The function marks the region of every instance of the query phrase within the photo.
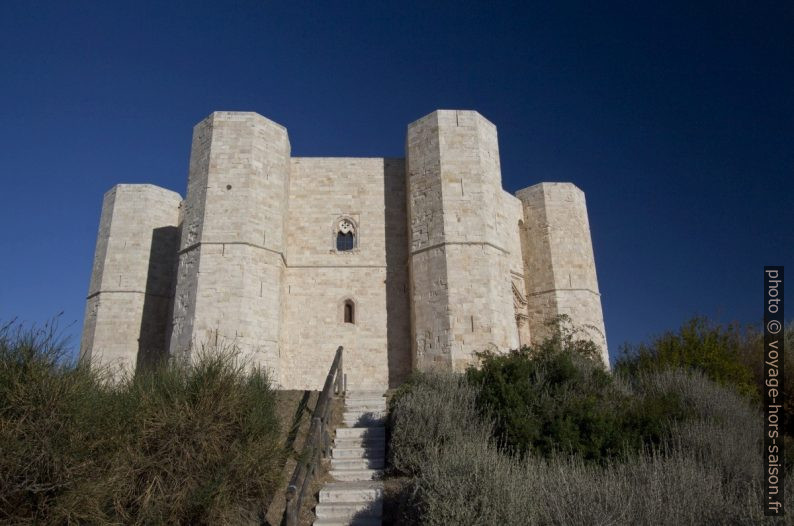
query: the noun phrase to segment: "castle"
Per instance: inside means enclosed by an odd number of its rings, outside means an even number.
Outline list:
[[[194,127],[186,196],[150,184],[116,185],[104,197],[81,342],[81,357],[130,370],[163,356],[191,356],[203,345],[230,344],[238,347],[251,362],[266,367],[279,388],[321,389],[337,346],[343,345],[348,387],[380,389],[400,384],[413,369],[447,368],[461,371],[482,349],[504,351],[544,338],[547,318],[567,313],[575,323],[586,326],[609,362],[584,193],[571,183],[539,183],[511,195],[502,189],[496,126],[474,111],[438,110],[408,125],[405,158],[320,158],[292,157],[286,128],[252,112],[215,112]]]

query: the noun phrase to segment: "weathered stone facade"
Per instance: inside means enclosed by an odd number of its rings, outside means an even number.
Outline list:
[[[336,348],[343,344],[348,385],[357,388],[381,388],[398,385],[412,369],[463,369],[480,349],[507,350],[543,337],[545,319],[564,313],[589,327],[607,362],[606,342],[584,194],[571,183],[540,183],[510,195],[502,189],[496,127],[475,111],[439,110],[407,126],[406,159],[370,158],[293,158],[286,128],[252,112],[215,112],[194,128],[187,194],[183,201],[177,193],[149,185],[117,185],[104,198],[80,354],[96,362],[117,365],[130,371],[151,359],[168,355],[194,355],[202,345],[230,344],[239,347],[252,362],[266,367],[281,388],[320,388]]]

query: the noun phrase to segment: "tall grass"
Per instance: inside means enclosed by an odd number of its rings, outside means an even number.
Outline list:
[[[390,465],[405,474],[412,475],[419,474],[428,463],[428,455],[446,447],[452,447],[463,439],[487,441],[492,432],[492,425],[479,416],[477,409],[477,389],[467,383],[464,376],[440,372],[414,373],[410,380],[399,389],[391,399],[389,415],[391,431],[389,445]]]
[[[18,524],[50,524],[70,522],[114,524],[207,524],[248,522],[262,516],[279,480],[284,451],[279,445],[274,393],[264,372],[248,369],[233,349],[207,350],[191,365],[172,363],[114,384],[105,373],[84,366],[63,366],[63,344],[50,326],[38,330],[6,325],[0,333],[0,521]]]
[[[763,518],[761,475],[760,412],[746,399],[700,374],[670,369],[633,379],[617,378],[621,389],[638,397],[673,397],[687,407],[687,419],[670,422],[670,430],[661,442],[597,463],[559,451],[544,458],[534,454],[514,455],[497,445],[485,430],[494,430],[472,402],[477,396],[476,390],[456,375],[422,375],[394,399],[390,458],[395,468],[412,476],[404,501],[403,522],[432,525],[460,524],[475,525],[556,525],[636,524],[641,525],[728,524],[780,524],[784,521]],[[792,503],[792,484],[787,484],[786,499]]]

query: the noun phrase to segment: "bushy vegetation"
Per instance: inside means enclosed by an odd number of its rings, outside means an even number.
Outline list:
[[[204,353],[193,365],[169,364],[120,382],[110,381],[107,375],[82,366],[63,365],[63,345],[52,328],[24,330],[7,324],[0,333],[0,522],[19,524],[107,523],[126,524],[227,524],[255,520],[262,515],[279,481],[284,452],[278,440],[279,427],[274,411],[275,396],[263,371],[248,371],[233,350]]]
[[[492,427],[485,419],[479,417],[477,407],[477,390],[460,375],[437,373],[414,373],[409,381],[400,388],[391,399],[389,415],[390,421],[390,464],[402,473],[412,475],[420,473],[426,464],[429,452],[439,450],[464,440],[486,441],[491,437]]]
[[[623,354],[617,364],[617,370],[629,373],[643,371],[662,370],[668,368],[685,368],[698,370],[711,379],[723,385],[732,387],[744,395],[754,398],[758,396],[758,389],[753,377],[753,372],[745,357],[752,353],[749,348],[753,344],[746,335],[735,325],[724,326],[714,323],[703,317],[694,317],[683,324],[677,332],[669,331],[653,339],[650,343],[642,343],[636,346],[628,345],[623,348]]]
[[[753,328],[745,330],[740,359],[742,364],[752,371],[753,377],[758,393],[763,393],[764,385],[764,348],[763,333]],[[794,351],[794,321],[785,326],[783,335],[785,356],[783,374],[784,378],[794,378],[794,358],[792,358]],[[794,389],[789,387],[783,393],[783,409],[786,417],[784,421],[784,429],[788,436],[794,436]],[[792,453],[794,453],[794,447],[791,447]]]
[[[784,522],[763,518],[762,496],[761,415],[756,403],[730,385],[722,385],[697,368],[672,367],[635,369],[611,375],[591,359],[593,355],[560,325],[560,332],[543,345],[500,356],[485,354],[480,367],[464,374],[418,374],[392,400],[390,458],[393,469],[411,477],[404,494],[402,523],[487,525],[564,524],[772,524]],[[790,502],[794,493],[789,483],[785,496]]]
[[[667,433],[670,423],[686,417],[687,409],[676,394],[668,392],[663,393],[635,392],[606,370],[593,343],[580,338],[568,319],[563,317],[551,323],[552,336],[536,347],[512,351],[506,354],[482,353],[480,367],[467,370],[468,383],[478,387],[477,399],[480,412],[495,420],[494,436],[501,447],[523,454],[528,452],[547,457],[559,451],[575,454],[586,460],[600,461],[641,449],[644,445],[658,444]]]
[[[675,368],[699,371],[712,380],[741,394],[755,405],[761,404],[764,387],[764,350],[763,333],[753,326],[742,329],[736,324],[724,326],[713,322],[703,317],[694,317],[684,323],[678,331],[668,331],[646,343],[624,346],[615,369],[625,377],[633,377],[644,373]],[[789,469],[794,468],[794,390],[786,389],[782,395],[783,424],[784,440],[786,444],[786,462]],[[783,376],[792,379],[794,372],[794,323],[788,323],[783,333],[785,354]]]

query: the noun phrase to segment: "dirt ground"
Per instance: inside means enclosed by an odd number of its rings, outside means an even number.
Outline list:
[[[296,460],[303,450],[315,406],[319,395],[318,391],[285,390],[278,392],[277,414],[279,421],[283,423],[281,437],[288,451],[288,456],[282,471],[282,484],[269,504],[264,524],[271,526],[281,526],[286,502],[286,489],[297,463]],[[328,472],[330,465],[330,460],[325,460],[314,478],[313,484],[303,501],[300,516],[300,525],[311,525],[314,519],[313,510],[316,504],[319,491],[324,483],[329,479]],[[333,430],[342,420],[342,400],[333,398],[331,402],[331,418],[330,426]]]

